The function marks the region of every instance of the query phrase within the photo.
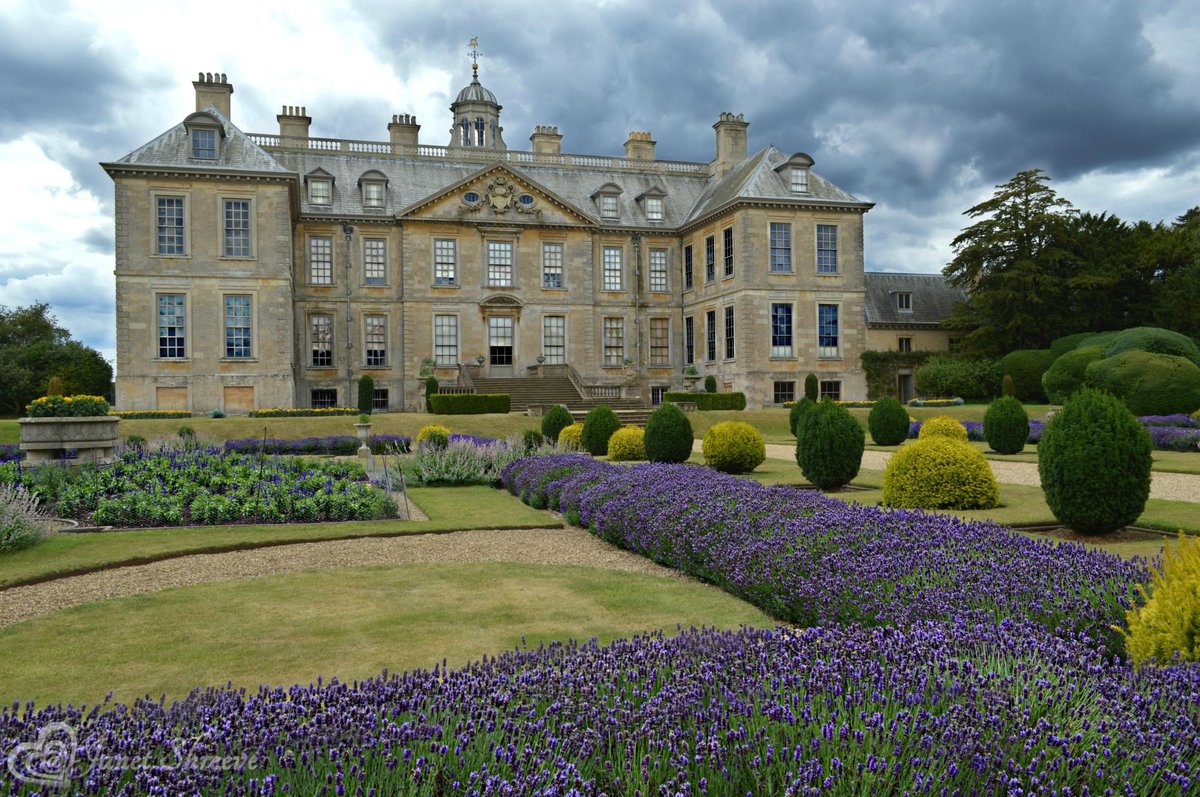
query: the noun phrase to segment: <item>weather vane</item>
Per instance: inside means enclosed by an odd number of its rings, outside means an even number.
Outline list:
[[[469,45],[472,49],[468,53],[472,58],[473,77],[477,80],[478,74],[478,57],[483,54],[478,48],[478,38],[473,36],[470,40]]]

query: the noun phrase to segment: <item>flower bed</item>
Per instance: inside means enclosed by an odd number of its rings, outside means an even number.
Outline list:
[[[17,704],[0,708],[0,742],[7,751],[34,740],[50,723],[64,723],[76,736],[79,755],[65,762],[62,780],[77,794],[504,794],[525,795],[742,794],[1103,794],[1119,783],[1123,794],[1187,795],[1197,778],[1200,668],[1135,669],[1111,663],[1079,640],[1044,637],[1026,623],[919,623],[908,630],[834,627],[804,630],[687,631],[674,638],[649,635],[605,645],[568,643],[503,654],[458,670],[425,670],[361,681],[257,690],[209,688],[171,705],[149,699],[92,712],[71,706],[34,709]],[[0,793],[22,787],[10,777]],[[109,766],[95,765],[100,750]]]
[[[123,450],[109,467],[88,465],[52,483],[55,495],[46,494],[46,483],[31,470],[16,463],[0,465],[0,482],[20,482],[39,495],[54,514],[92,524],[131,527],[207,524],[339,521],[395,517],[398,508],[388,495],[370,486],[361,467],[355,463],[321,462],[227,453],[215,448],[196,447],[148,452],[136,447]]]
[[[24,457],[24,453],[17,444],[0,444],[0,463],[21,461]]]
[[[1150,434],[1153,446],[1156,450],[1195,451],[1200,450],[1200,425],[1188,415],[1175,415],[1173,416],[1143,416],[1138,418]],[[974,421],[959,421],[967,430],[969,441],[985,442],[982,422]],[[1042,438],[1045,424],[1041,421],[1030,419],[1028,443],[1036,446]],[[922,422],[918,420],[910,423],[908,438],[914,439],[918,437]]]
[[[334,436],[310,437],[293,440],[287,440],[271,438],[251,438],[227,440],[224,444],[224,450],[228,452],[254,454],[262,452],[278,455],[355,455],[360,445],[358,438],[350,435],[336,435]],[[371,435],[368,443],[373,453],[409,452],[412,439],[406,436],[394,435]]]

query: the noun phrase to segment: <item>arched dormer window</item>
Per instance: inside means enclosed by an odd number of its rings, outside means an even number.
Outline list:
[[[606,219],[616,219],[620,217],[620,205],[619,200],[622,190],[619,186],[613,183],[606,183],[590,196],[597,205],[601,218]]]
[[[383,208],[385,203],[388,179],[383,173],[377,170],[369,170],[359,178],[358,183],[361,194],[361,201],[364,208]]]
[[[310,204],[327,206],[332,204],[334,179],[332,175],[323,169],[319,168],[307,174],[305,178],[308,201]]]
[[[796,153],[774,169],[785,179],[792,193],[799,194],[809,194],[809,182],[810,170],[814,162],[812,158],[804,153]]]
[[[664,219],[664,209],[666,192],[661,187],[655,186],[642,193],[636,199],[642,208],[646,220],[653,223],[661,223]]]
[[[207,112],[197,112],[188,116],[183,123],[188,134],[191,158],[197,160],[214,160],[218,159],[225,134],[223,125],[217,117]]]

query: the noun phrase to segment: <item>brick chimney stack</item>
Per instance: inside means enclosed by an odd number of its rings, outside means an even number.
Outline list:
[[[561,143],[562,137],[556,126],[536,126],[530,137],[533,152],[545,154],[561,154]]]
[[[408,114],[401,114],[392,116],[392,121],[388,124],[388,128],[391,144],[395,147],[417,147],[419,142],[419,133],[420,127],[415,116]]]
[[[309,131],[312,119],[306,114],[306,108],[302,106],[282,106],[281,112],[277,117],[281,138],[285,144],[291,141],[303,140],[309,138]]]
[[[648,160],[653,161],[655,157],[655,148],[656,142],[652,140],[650,132],[631,131],[625,145],[626,158],[637,160]]]
[[[714,176],[721,177],[734,166],[746,158],[748,153],[747,130],[749,123],[744,121],[743,114],[734,114],[727,112],[722,112],[713,127],[716,132],[716,156],[712,166]]]
[[[233,88],[224,73],[206,73],[200,72],[198,80],[193,81],[196,99],[196,111],[201,111],[210,106],[214,107],[227,119],[231,119],[231,96],[233,92]]]

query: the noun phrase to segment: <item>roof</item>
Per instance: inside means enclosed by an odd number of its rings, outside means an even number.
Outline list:
[[[939,326],[942,319],[949,316],[956,304],[966,301],[966,293],[959,288],[949,285],[941,273],[929,274],[881,272],[865,272],[864,277],[866,291],[865,306],[866,322],[870,325],[914,326]],[[911,312],[899,311],[895,297],[898,292],[911,294]]]
[[[468,102],[484,102],[498,105],[497,100],[493,92],[483,87],[476,76],[469,85],[463,88],[458,95],[454,104]]]
[[[204,108],[204,113],[216,119],[222,126],[224,133],[216,159],[197,159],[192,157],[191,143],[184,121],[171,128],[161,135],[111,164],[105,165],[160,167],[198,171],[226,172],[231,171],[274,172],[284,175],[289,171],[212,106]],[[191,114],[189,119],[197,115]]]

